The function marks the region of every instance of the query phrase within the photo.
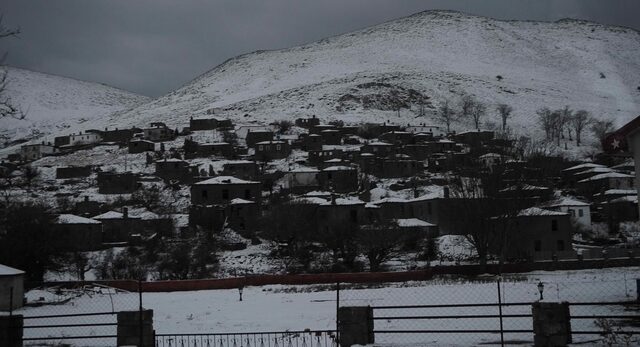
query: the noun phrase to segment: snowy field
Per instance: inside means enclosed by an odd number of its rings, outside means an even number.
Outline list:
[[[143,307],[154,310],[154,326],[157,334],[246,332],[299,330],[334,330],[336,325],[336,292],[333,286],[275,286],[243,288],[243,301],[239,301],[239,290],[213,290],[165,293],[144,293]],[[639,267],[596,270],[541,272],[535,272],[524,275],[503,275],[502,302],[535,302],[539,297],[537,286],[540,281],[544,284],[544,301],[588,302],[593,301],[629,301],[637,298],[635,278],[640,276]],[[340,292],[340,306],[428,305],[433,304],[496,303],[498,298],[495,277],[487,277],[480,280],[441,278],[422,282],[390,283],[382,285],[345,285]],[[138,307],[138,294],[105,290],[84,294],[80,292],[55,294],[49,291],[35,290],[26,294],[30,303],[42,297],[46,301],[66,300],[59,304],[25,308],[17,312],[26,316],[134,310]],[[401,345],[465,346],[483,344],[491,345],[499,342],[499,334],[376,334],[376,341],[383,344],[390,343]],[[375,330],[442,329],[498,329],[498,319],[457,319],[429,320],[375,320]],[[497,314],[497,307],[484,308],[375,310],[374,317],[388,316]],[[25,337],[89,335],[109,335],[114,333],[115,327],[96,327],[85,328],[25,329]],[[621,306],[597,306],[593,307],[571,307],[572,315],[611,314],[638,314],[624,311]],[[509,318],[504,321],[505,329],[532,330],[531,318]],[[27,319],[24,326],[67,323],[78,323],[78,318],[66,321],[60,318],[46,319]],[[505,339],[511,343],[530,345],[533,337],[531,333],[505,334]],[[114,341],[108,339],[55,341],[81,345],[113,345]],[[571,321],[573,330],[597,330],[592,319]],[[503,314],[530,314],[530,305],[503,307]],[[113,316],[81,317],[82,323],[114,322]],[[576,335],[573,342],[594,341],[598,336]]]

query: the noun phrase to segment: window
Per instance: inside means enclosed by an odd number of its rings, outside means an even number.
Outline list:
[[[571,209],[568,209],[568,211],[571,217],[575,217],[575,210]]]
[[[205,189],[204,188],[201,192],[201,197],[206,200],[207,198],[208,200],[208,191]]]
[[[223,189],[222,192],[222,199],[224,200],[228,200],[229,198],[229,190],[227,189]]]
[[[263,151],[263,145],[259,145],[258,148],[259,151]]]
[[[281,150],[281,145],[277,144],[279,145],[276,145],[276,150],[279,151]]]
[[[246,189],[245,192],[244,196],[246,200],[247,199],[250,199],[251,197],[251,191],[250,189]]]
[[[583,217],[584,215],[584,211],[583,209],[579,209],[578,212],[579,217]]]
[[[553,231],[557,231],[558,229],[558,224],[557,219],[556,221],[555,219],[551,221],[551,230]]]
[[[565,249],[565,245],[564,240],[557,240],[557,250],[560,251],[564,251]]]
[[[534,243],[534,250],[537,252],[541,251],[541,240],[535,240]]]

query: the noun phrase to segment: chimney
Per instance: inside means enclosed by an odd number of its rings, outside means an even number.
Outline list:
[[[123,218],[126,219],[128,218],[128,209],[127,207],[123,207],[122,212],[123,210],[122,214],[123,212]]]
[[[443,192],[444,198],[449,198],[450,196],[450,191],[448,186],[446,186],[443,188]]]
[[[331,205],[336,205],[336,197],[335,193],[331,193]]]

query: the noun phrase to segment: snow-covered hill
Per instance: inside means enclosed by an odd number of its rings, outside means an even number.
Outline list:
[[[393,120],[400,123],[432,121],[429,116],[419,120],[414,119],[418,112],[418,100],[424,99],[427,110],[432,112],[445,98],[457,99],[462,93],[470,93],[490,105],[488,121],[496,123],[495,104],[508,103],[515,108],[514,130],[523,133],[531,132],[535,110],[543,106],[583,108],[600,117],[613,117],[620,123],[640,114],[640,34],[635,30],[575,20],[562,20],[557,22],[503,21],[446,11],[427,11],[358,31],[329,38],[298,47],[272,51],[259,51],[231,59],[200,76],[178,90],[132,110],[118,120],[132,124],[142,124],[157,120],[177,126],[187,124],[189,116],[201,114],[208,108],[221,106],[230,117],[240,120],[266,121],[314,114],[325,119],[339,118],[348,122]],[[391,104],[398,101],[411,109],[401,109],[399,119]],[[467,128],[467,124],[459,124],[453,128]]]
[[[71,133],[81,124],[90,124],[115,112],[128,109],[149,101],[149,98],[104,85],[16,68],[8,67],[6,96],[26,114],[25,118],[21,120],[10,118],[0,119],[0,138],[2,142],[33,138],[68,129]]]

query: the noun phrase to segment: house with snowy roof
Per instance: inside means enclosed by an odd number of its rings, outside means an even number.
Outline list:
[[[399,145],[403,145],[411,143],[414,135],[412,133],[404,131],[389,131],[391,132],[384,133],[379,136],[379,140],[389,143]]]
[[[321,170],[318,175],[318,182],[321,189],[341,193],[354,192],[358,190],[358,172],[357,168],[349,166],[330,166]]]
[[[295,121],[295,125],[299,127],[306,128],[310,128],[316,126],[320,124],[320,120],[315,115],[311,115],[313,116],[309,118],[297,118]]]
[[[251,181],[245,180],[231,176],[218,176],[194,183],[191,187],[191,203],[203,205],[227,204],[232,200],[237,198],[254,201],[259,204],[261,200],[261,183],[257,181]]]
[[[276,159],[280,159],[287,158],[291,153],[291,148],[290,144],[286,141],[278,140],[268,141],[259,142],[255,144],[255,152],[254,156],[256,160],[261,161],[270,161]]]
[[[592,176],[588,178],[581,180],[576,183],[576,191],[581,195],[588,197],[592,197],[594,194],[606,191],[612,189],[633,189],[634,187],[635,176],[627,174],[615,172],[609,172]]]
[[[255,148],[255,147],[258,142],[273,141],[274,139],[274,132],[270,130],[263,129],[259,129],[255,130],[248,129],[245,140],[247,147],[251,148]]]
[[[155,143],[151,141],[142,139],[132,139],[132,140],[128,142],[128,153],[132,154],[139,153],[147,152],[151,152],[155,151]]]
[[[140,176],[131,172],[113,172],[103,171],[98,173],[97,178],[98,192],[101,194],[127,194],[132,193],[138,189],[139,185],[138,181]]]
[[[97,220],[70,214],[61,214],[56,219],[52,229],[53,237],[49,239],[51,240],[53,249],[68,251],[91,251],[100,249],[102,246],[103,238],[102,223]]]
[[[144,139],[155,142],[168,141],[175,139],[176,135],[176,131],[173,130],[167,127],[165,123],[159,122],[154,122],[150,124],[150,126],[142,129]]]
[[[102,223],[103,231],[103,242],[108,243],[117,243],[128,242],[132,234],[141,232],[141,217],[130,215],[128,207],[123,207],[122,212],[110,211],[98,215],[91,218]]]
[[[233,125],[232,121],[228,119],[217,117],[200,117],[198,118],[190,117],[189,129],[192,131],[208,130],[212,130],[220,128],[225,128],[232,127]]]
[[[531,207],[519,211],[512,221],[501,218],[496,218],[496,228],[500,228],[506,223],[510,223],[506,230],[506,241],[505,256],[511,260],[522,259],[549,260],[554,259],[574,259],[576,254],[572,247],[572,227],[569,213],[544,209],[537,207]]]
[[[222,176],[231,176],[239,178],[246,180],[256,180],[259,175],[259,168],[258,164],[254,161],[246,160],[235,160],[233,161],[228,161],[223,164]]]
[[[591,226],[591,208],[590,204],[584,201],[580,200],[570,197],[563,197],[547,202],[540,206],[548,209],[562,212],[570,214],[572,220],[584,226]]]
[[[166,181],[177,181],[185,183],[191,182],[195,176],[198,176],[198,169],[197,165],[192,165],[188,162],[183,160],[172,158],[165,158],[155,162],[155,175],[160,178]]]

